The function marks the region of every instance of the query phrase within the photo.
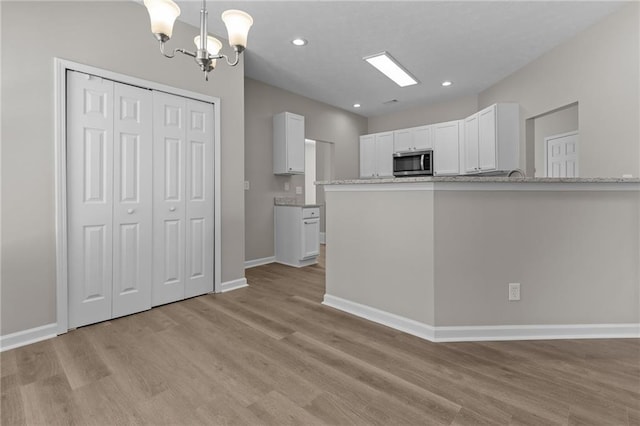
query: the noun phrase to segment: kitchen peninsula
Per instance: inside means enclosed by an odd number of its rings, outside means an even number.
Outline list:
[[[466,176],[391,179],[367,179],[324,182],[326,199],[326,290],[324,304],[433,341],[455,341],[603,337],[640,337],[640,179],[464,177]],[[520,301],[509,301],[509,283],[520,283]]]

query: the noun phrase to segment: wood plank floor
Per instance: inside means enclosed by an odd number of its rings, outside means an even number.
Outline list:
[[[65,335],[1,354],[2,425],[118,425],[122,424],[295,425],[400,425],[557,424],[640,425],[640,343],[639,339],[460,343],[431,343],[320,305],[324,290],[324,260],[318,265],[300,270],[276,264],[246,270],[250,287],[219,295],[207,295],[153,309],[142,313],[74,330]]]

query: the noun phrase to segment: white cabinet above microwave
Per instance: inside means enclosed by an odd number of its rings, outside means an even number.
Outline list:
[[[432,126],[426,125],[406,129],[402,129],[394,131],[394,153],[402,152],[419,151],[430,149],[433,149]]]

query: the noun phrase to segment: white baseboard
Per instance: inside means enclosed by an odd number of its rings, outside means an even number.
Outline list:
[[[434,341],[434,327],[429,325],[368,306],[337,297],[325,294],[323,304],[343,311],[395,329],[432,341]]]
[[[298,263],[291,263],[279,260],[276,260],[275,262],[283,265],[298,268],[306,267],[307,266],[318,264],[317,257],[315,257],[310,259],[298,261]]]
[[[368,306],[333,296],[325,294],[323,304],[346,312],[434,342],[496,341],[523,340],[583,339],[616,338],[640,338],[640,324],[631,323],[625,324],[575,324],[553,325],[509,325],[487,326],[433,326],[403,317]]]
[[[57,323],[53,323],[2,336],[0,336],[0,351],[4,351],[31,344],[57,336]]]
[[[274,263],[275,261],[275,256],[270,256],[272,257],[268,257],[256,259],[245,261],[244,265],[245,269],[251,268],[267,264]]]
[[[326,244],[326,233],[324,232],[320,232],[319,237],[320,235],[320,244]]]
[[[246,278],[242,278],[234,280],[233,280],[221,283],[221,291],[222,293],[242,288],[247,287],[248,287],[248,284]]]

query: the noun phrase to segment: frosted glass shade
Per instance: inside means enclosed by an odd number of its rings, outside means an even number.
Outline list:
[[[222,43],[217,39],[211,36],[207,36],[207,42],[206,49],[210,56],[217,56],[222,47]],[[197,48],[200,49],[200,42],[201,38],[199,35],[194,38],[194,42]],[[217,60],[213,59],[211,64],[215,67]]]
[[[246,49],[247,43],[247,39],[249,30],[253,23],[253,18],[245,12],[238,10],[228,10],[222,13],[221,17],[226,26],[228,33],[229,44],[232,46],[241,46]]]
[[[152,34],[165,34],[169,39],[172,35],[172,31],[175,20],[180,14],[180,10],[176,3],[171,0],[144,0],[144,4],[148,11],[150,17]]]

